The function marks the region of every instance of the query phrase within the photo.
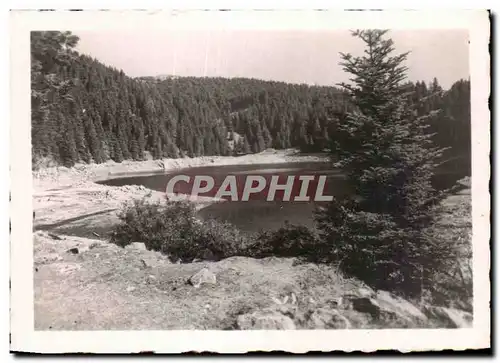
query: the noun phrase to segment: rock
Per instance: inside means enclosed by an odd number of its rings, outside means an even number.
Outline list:
[[[337,308],[343,305],[343,297],[337,297],[335,298],[334,298],[326,300],[326,303],[330,306],[334,308]]]
[[[351,296],[353,295],[344,296],[344,300],[347,307],[362,313],[368,313],[375,319],[386,317],[393,319],[394,318],[399,318],[403,320],[415,323],[418,322],[424,322],[428,320],[425,314],[414,305],[409,302],[386,291],[377,291],[372,297],[364,296],[366,297]]]
[[[364,288],[362,287],[357,289],[356,294],[357,295],[360,297],[373,297],[374,295],[374,291],[368,288]]]
[[[283,304],[283,300],[282,302],[279,298],[273,297],[271,297],[271,299],[275,304],[279,305]]]
[[[72,248],[66,251],[69,253],[76,254],[78,254],[79,253],[79,249],[75,247],[76,248]]]
[[[249,313],[237,316],[237,325],[238,329],[245,330],[295,330],[296,328],[293,320],[289,317],[277,312],[273,311],[256,311],[258,312]]]
[[[93,243],[89,246],[89,250],[93,249],[100,246],[100,243],[95,242]]]
[[[215,274],[214,274],[206,268],[204,268],[189,278],[188,282],[193,286],[193,287],[198,288],[203,284],[216,284],[216,278]]]
[[[64,239],[54,234],[50,233],[47,234],[53,239],[56,240],[62,240]]]
[[[473,318],[472,314],[467,312],[451,308],[440,307],[436,306],[427,306],[423,309],[427,316],[431,319],[439,321],[440,323],[444,323],[446,328],[467,328],[472,326]]]
[[[340,314],[338,310],[332,310],[324,308],[318,308],[312,312],[309,316],[307,323],[308,328],[313,329],[351,329],[351,324],[348,319]]]
[[[378,303],[373,299],[366,297],[361,297],[357,298],[349,298],[350,301],[353,309],[359,312],[363,313],[367,313],[371,315],[373,316],[371,317],[377,318],[380,314],[380,307]]]
[[[426,315],[418,308],[405,299],[395,296],[388,292],[380,290],[376,292],[375,298],[379,305],[381,309],[385,311],[389,311],[395,313],[397,316],[409,318],[413,320],[426,321],[427,319]]]
[[[125,247],[126,249],[131,250],[146,250],[145,244],[140,242],[133,242],[131,243]]]
[[[126,291],[129,292],[131,292],[137,289],[133,286],[128,286],[130,287],[127,287]]]

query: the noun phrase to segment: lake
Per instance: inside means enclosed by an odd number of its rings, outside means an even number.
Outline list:
[[[349,185],[340,171],[331,169],[331,164],[323,162],[306,162],[302,163],[264,164],[198,167],[177,170],[168,174],[161,174],[125,177],[102,182],[102,184],[115,186],[132,185],[141,185],[150,189],[164,192],[168,181],[176,175],[186,175],[192,177],[199,175],[211,176],[217,181],[223,180],[227,175],[234,175],[238,177],[249,175],[256,175],[269,176],[278,174],[282,176],[293,175],[310,175],[314,176],[325,175],[327,179],[323,194],[339,197],[350,193]],[[235,225],[243,231],[254,232],[279,228],[287,222],[294,224],[300,224],[312,227],[314,223],[313,212],[318,202],[306,202],[268,201],[264,199],[251,198],[250,201],[242,202],[226,201],[212,204],[198,211],[200,218],[213,218],[229,222]],[[443,172],[434,177],[433,184],[438,188],[448,188],[464,175],[457,172]]]

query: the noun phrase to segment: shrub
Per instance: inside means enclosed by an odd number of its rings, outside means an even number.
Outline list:
[[[195,259],[203,259],[218,260],[232,256],[244,254],[249,238],[232,225],[214,220],[200,221],[196,218],[196,212],[194,207],[191,203],[183,201],[179,202],[170,202],[163,204],[159,202],[153,203],[142,200],[134,200],[133,202],[125,205],[119,214],[121,223],[116,226],[112,236],[111,242],[123,247],[135,241],[143,242],[148,250],[159,251],[167,255],[174,261],[190,262]]]
[[[248,245],[252,243],[252,236],[242,232],[235,226],[227,222],[223,222],[212,219],[206,219],[200,226],[200,232],[197,237],[196,244],[205,254],[207,251],[211,258],[217,260],[233,256],[244,256],[247,252]]]
[[[158,202],[149,202],[143,199],[134,201],[124,205],[118,216],[122,222],[115,227],[112,235],[111,242],[123,247],[133,242],[143,242],[148,250],[159,251],[167,255],[174,261],[190,262],[195,259],[212,260],[219,260],[233,256],[245,256],[257,258],[262,258],[270,256],[285,257],[301,257],[310,261],[321,261],[324,254],[324,245],[315,233],[303,226],[287,225],[275,231],[266,231],[254,236],[241,231],[232,224],[212,219],[201,221],[196,218],[196,212],[193,205],[187,201],[162,203]]]
[[[196,222],[194,209],[190,204],[182,202],[175,202],[164,204],[159,202],[151,203],[144,200],[135,200],[130,203],[125,204],[118,216],[123,223],[116,226],[112,237],[112,242],[123,247],[135,241],[139,241],[144,242],[147,249],[159,251],[166,253],[175,251],[180,243],[189,246],[194,239],[196,231]]]
[[[274,231],[265,231],[260,233],[252,244],[247,248],[246,255],[258,258],[262,258],[271,256],[282,257],[297,257],[311,261],[321,261],[323,245],[316,234],[305,226],[297,225],[287,224],[283,227]]]

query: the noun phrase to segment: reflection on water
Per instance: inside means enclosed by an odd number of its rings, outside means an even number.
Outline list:
[[[283,226],[286,221],[292,224],[301,224],[310,227],[314,226],[313,211],[316,205],[312,202],[302,202],[298,203],[282,202],[252,201],[246,202],[224,202],[213,204],[201,210],[198,214],[203,218],[212,218],[230,222],[245,231],[252,232],[263,230],[277,229]]]
[[[197,175],[207,175],[219,180],[229,175],[253,174],[257,175],[278,173],[288,175],[327,175],[327,181],[324,194],[338,196],[350,194],[349,186],[341,173],[335,170],[331,170],[329,163],[305,163],[262,165],[249,165],[215,166],[184,169],[167,175],[160,175],[138,176],[120,179],[115,179],[104,182],[104,184],[117,186],[126,185],[141,185],[154,190],[165,191],[168,180],[176,175],[187,175],[193,177]],[[279,228],[287,221],[293,224],[302,224],[310,227],[314,226],[313,213],[315,202],[285,202],[252,200],[247,202],[235,202],[227,201],[213,204],[199,211],[199,215],[203,218],[213,218],[231,222],[244,231],[253,232]],[[446,188],[451,186],[463,175],[448,172],[440,174],[434,177],[433,184],[438,188]]]

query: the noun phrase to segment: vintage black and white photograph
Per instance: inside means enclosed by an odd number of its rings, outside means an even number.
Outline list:
[[[471,23],[455,26],[372,26],[353,22],[352,26],[306,27],[232,27],[207,19],[207,27],[187,26],[180,14],[172,26],[147,27],[147,13],[136,12],[139,22],[121,27],[77,26],[87,11],[77,13],[43,12],[39,18],[65,17],[66,28],[49,24],[29,30],[29,106],[30,125],[26,127],[31,163],[24,157],[32,179],[31,210],[23,209],[24,227],[31,225],[33,265],[25,271],[32,283],[33,333],[89,331],[335,331],[339,334],[359,330],[394,332],[428,330],[445,334],[477,328],[478,306],[485,317],[489,309],[489,260],[475,261],[475,242],[489,258],[488,230],[473,228],[473,189],[488,199],[489,141],[474,155],[474,149],[489,132],[489,115],[478,121],[474,135],[471,78]],[[487,12],[473,11],[459,15],[489,29]],[[481,277],[487,300],[478,305],[475,268],[482,263]],[[482,215],[488,228],[489,205],[483,203]],[[489,34],[483,31],[483,44],[487,44]],[[488,106],[479,98],[479,111]],[[104,24],[96,13],[96,24]]]

